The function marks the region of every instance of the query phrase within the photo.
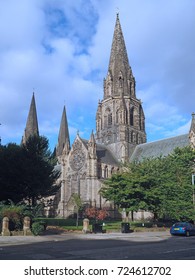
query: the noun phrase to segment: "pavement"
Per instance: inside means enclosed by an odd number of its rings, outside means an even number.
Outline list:
[[[53,234],[38,236],[0,236],[0,247],[3,246],[20,245],[36,243],[40,242],[61,241],[72,239],[97,240],[106,240],[113,239],[126,240],[140,242],[148,242],[146,241],[152,242],[161,241],[170,238],[170,234],[169,231],[162,231],[160,232],[139,232],[123,233],[119,232],[101,233],[95,233],[97,234],[91,233],[87,234],[70,232],[58,234]]]

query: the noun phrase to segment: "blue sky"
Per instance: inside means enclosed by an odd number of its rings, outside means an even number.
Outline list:
[[[92,129],[95,129],[95,118],[98,100],[103,98],[103,80],[107,73],[111,46],[117,10],[119,14],[127,49],[130,64],[136,80],[137,98],[142,99],[146,120],[146,129],[148,141],[166,138],[188,132],[191,119],[191,114],[195,109],[194,101],[195,81],[195,19],[194,15],[195,7],[195,0],[146,0],[79,0],[75,1],[65,0],[0,0],[0,67],[0,129],[0,134],[3,144],[10,142],[20,143],[25,126],[33,91],[35,92],[40,134],[48,137],[52,149],[57,142],[58,135],[63,106],[66,106],[71,141],[73,141],[78,130],[82,138],[89,138]]]

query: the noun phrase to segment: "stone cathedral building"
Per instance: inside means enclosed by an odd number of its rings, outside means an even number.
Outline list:
[[[60,199],[58,210],[60,216],[68,216],[73,209],[72,201],[70,198],[72,193],[77,193],[81,196],[82,201],[89,205],[99,207],[112,207],[109,203],[104,200],[99,193],[104,179],[110,176],[119,169],[121,162],[128,161],[136,145],[146,142],[145,123],[145,119],[141,101],[136,97],[135,80],[129,62],[124,39],[118,15],[117,15],[107,75],[104,81],[104,93],[103,100],[99,102],[96,115],[96,135],[92,132],[89,140],[82,139],[78,134],[71,148],[70,145],[68,130],[68,124],[66,116],[65,107],[63,112],[57,148],[57,156],[61,165],[62,179],[62,183]]]
[[[74,213],[74,204],[71,198],[72,194],[78,194],[84,204],[100,208],[105,207],[114,210],[112,202],[106,202],[101,196],[99,192],[102,186],[104,179],[109,177],[120,169],[121,163],[127,162],[131,160],[140,160],[145,157],[167,155],[177,147],[183,147],[191,144],[195,146],[195,119],[193,114],[190,133],[183,135],[150,143],[146,143],[145,118],[141,100],[136,97],[136,82],[129,62],[123,34],[120,23],[119,16],[117,15],[113,38],[107,75],[104,81],[103,87],[104,91],[103,99],[97,104],[96,123],[96,133],[92,132],[89,140],[83,139],[77,134],[71,147],[70,142],[68,124],[65,106],[63,111],[56,150],[56,155],[58,159],[58,165],[56,166],[61,172],[61,189],[54,199],[55,211],[56,216],[67,217]],[[33,134],[39,135],[34,94],[33,96],[23,138],[23,144],[29,136]],[[137,218],[144,218],[142,212],[141,215],[137,214]]]

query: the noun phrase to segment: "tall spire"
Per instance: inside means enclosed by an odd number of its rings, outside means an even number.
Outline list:
[[[29,137],[35,135],[39,136],[38,122],[36,108],[36,106],[34,92],[33,93],[32,99],[31,101],[30,108],[27,120],[26,126],[23,137],[22,142],[24,144],[25,144]]]
[[[117,13],[116,21],[115,26],[112,44],[110,57],[107,77],[104,81],[104,98],[122,96],[126,96],[135,95],[135,82],[130,65],[129,64],[128,57],[122,30],[119,18],[119,14]]]
[[[103,101],[99,102],[96,117],[96,139],[97,143],[107,145],[111,151],[115,154],[118,159],[124,161],[128,161],[129,158],[137,144],[146,143],[145,120],[141,102],[136,96],[135,80],[129,62],[122,30],[119,18],[119,14],[117,14],[113,38],[107,76],[104,80],[104,96]]]
[[[63,150],[66,144],[66,150],[68,145],[69,149],[70,147],[70,140],[69,135],[68,124],[67,119],[65,106],[64,106],[61,120],[60,129],[58,138],[58,142],[57,146],[56,153],[57,156],[61,156],[63,152]]]
[[[120,22],[119,18],[119,14],[117,13],[116,21],[115,26],[113,38],[111,50],[110,60],[109,65],[109,70],[114,70],[115,66],[116,66],[115,64],[120,61],[120,65],[121,63],[121,58],[123,58],[123,63],[126,64],[127,68],[129,66],[128,57],[125,44],[124,38]]]

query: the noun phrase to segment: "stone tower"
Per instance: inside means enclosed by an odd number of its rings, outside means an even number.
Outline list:
[[[96,139],[97,143],[104,144],[114,153],[118,160],[123,162],[128,161],[136,145],[146,142],[145,123],[145,118],[141,102],[140,100],[136,98],[136,88],[135,90],[136,82],[129,64],[127,52],[118,14],[117,15],[115,27],[112,44],[109,64],[107,76],[104,80],[104,96],[102,101],[99,101],[96,117]]]
[[[35,97],[33,92],[32,100],[31,101],[30,108],[27,120],[26,126],[23,137],[22,138],[22,144],[25,144],[28,139],[30,136],[39,135],[38,122],[36,108]]]

